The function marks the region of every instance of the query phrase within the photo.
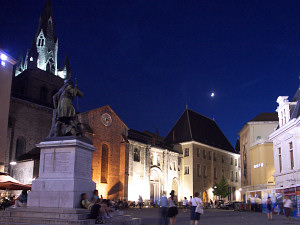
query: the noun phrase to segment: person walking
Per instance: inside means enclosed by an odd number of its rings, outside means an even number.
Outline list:
[[[200,213],[197,213],[195,212],[197,205],[203,206],[203,204],[201,198],[199,198],[199,194],[197,191],[194,195],[194,199],[193,197],[190,202],[191,208],[190,224],[193,225],[198,225],[200,218]]]
[[[168,199],[168,203],[169,207],[168,212],[168,217],[170,217],[170,223],[171,225],[175,225],[176,223],[176,215],[178,214],[177,203],[177,196],[175,196],[175,192],[173,189],[170,194],[170,197]]]
[[[268,220],[272,220],[273,218],[272,219],[273,208],[273,204],[271,200],[271,196],[270,198],[269,196],[266,202],[267,213],[268,219]]]
[[[188,201],[186,197],[184,197],[183,202],[183,212],[186,213],[187,211],[187,209]]]
[[[160,225],[168,225],[168,219],[167,215],[168,211],[168,200],[166,196],[166,192],[164,190],[163,194],[160,199]]]
[[[141,195],[139,195],[138,203],[139,207],[139,211],[140,210],[142,209],[143,199]]]
[[[285,196],[285,198],[283,202],[284,209],[285,215],[286,216],[288,221],[292,220],[291,219],[290,216],[292,215],[293,207],[293,203],[291,199],[287,196]]]

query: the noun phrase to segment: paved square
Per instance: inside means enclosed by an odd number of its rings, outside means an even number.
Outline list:
[[[265,224],[269,225],[296,224],[300,224],[300,219],[293,218],[293,221],[289,222],[286,219],[283,215],[273,215],[273,220],[269,221],[266,214],[261,213],[257,212],[240,212],[229,210],[217,210],[212,209],[208,210],[205,210],[205,214],[201,218],[199,224],[204,225],[232,225],[239,224],[246,225],[244,224],[254,225]],[[125,215],[130,215],[134,217],[142,218],[142,225],[159,225],[159,208],[146,208],[141,210],[135,209],[129,209],[125,211]],[[189,225],[190,211],[184,214],[181,208],[176,220],[176,225]]]

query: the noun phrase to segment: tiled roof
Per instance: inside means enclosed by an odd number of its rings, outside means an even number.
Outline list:
[[[261,113],[251,120],[248,122],[252,122],[267,121],[278,121],[278,115],[275,111],[274,113]]]
[[[236,152],[232,146],[220,129],[214,120],[208,118],[200,114],[189,109],[186,109],[169,133],[166,138],[166,143],[171,145],[173,144],[191,141],[195,141],[211,146],[215,147],[231,152]]]

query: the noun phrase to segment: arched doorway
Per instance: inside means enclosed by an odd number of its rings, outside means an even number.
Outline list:
[[[175,191],[175,195],[179,196],[177,195],[179,195],[178,190],[178,182],[177,178],[174,178],[172,182],[172,191],[173,189]]]
[[[154,202],[152,203],[159,201],[160,198],[162,185],[161,184],[161,175],[162,173],[160,169],[156,167],[152,167],[150,171],[150,202]]]

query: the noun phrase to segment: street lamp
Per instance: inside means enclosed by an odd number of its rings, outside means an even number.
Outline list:
[[[11,164],[9,165],[13,166],[17,164],[17,162],[13,161],[9,163]]]

